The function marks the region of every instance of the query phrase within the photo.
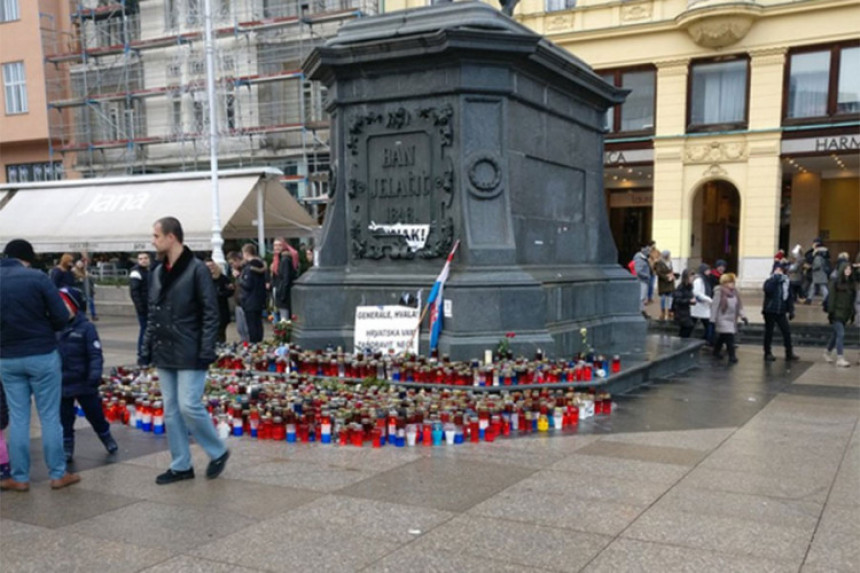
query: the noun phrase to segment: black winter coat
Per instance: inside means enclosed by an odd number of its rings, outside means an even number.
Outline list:
[[[789,287],[790,281],[788,276],[779,274],[774,274],[763,283],[764,298],[762,312],[764,314],[769,314],[782,315],[794,312],[794,301]]]
[[[265,286],[266,282],[266,273],[264,263],[259,259],[254,258],[245,263],[240,274],[238,282],[240,290],[241,308],[247,312],[261,312],[266,306],[266,301],[267,295]]]
[[[64,397],[91,394],[97,393],[101,380],[103,365],[103,350],[95,326],[87,319],[83,313],[79,312],[65,330],[58,334],[58,342],[59,350],[62,360],[62,392]]]
[[[228,325],[230,321],[229,300],[235,292],[230,288],[231,282],[227,275],[221,274],[217,279],[213,278],[212,280],[216,290],[220,324],[223,328]]]
[[[831,323],[838,321],[847,324],[853,320],[854,316],[854,302],[856,294],[856,271],[849,277],[844,276],[845,268],[850,264],[847,262],[843,262],[838,265],[836,277],[830,281],[828,299],[827,303],[828,317]]]
[[[218,334],[219,318],[215,287],[209,270],[203,262],[197,259],[188,248],[184,246],[184,251],[169,272],[163,263],[151,274],[147,328],[144,337],[140,362],[164,368],[206,370],[216,357],[215,348]]]
[[[672,294],[672,307],[675,323],[680,327],[692,327],[694,324],[690,310],[691,303],[689,302],[694,298],[692,285],[687,285],[681,284]]]
[[[292,257],[288,254],[281,254],[281,258],[278,268],[278,272],[271,277],[273,289],[275,294],[274,299],[277,307],[282,308],[291,308],[291,289],[296,276],[296,271],[293,266]]]
[[[138,316],[146,316],[148,311],[148,295],[150,280],[150,269],[136,264],[131,270],[129,274],[129,279],[130,293]]]

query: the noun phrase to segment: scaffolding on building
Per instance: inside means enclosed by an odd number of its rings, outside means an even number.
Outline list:
[[[46,82],[52,159],[72,153],[74,169],[85,177],[152,173],[206,169],[209,155],[209,121],[204,44],[204,0],[68,0],[72,27],[61,26],[52,18],[41,19],[43,52],[48,73]],[[216,63],[216,101],[218,106],[219,164],[224,168],[270,166],[283,170],[285,186],[305,203],[324,202],[328,195],[329,123],[324,109],[325,87],[305,77],[300,65],[311,50],[335,34],[341,25],[353,19],[377,13],[379,0],[211,0]]]

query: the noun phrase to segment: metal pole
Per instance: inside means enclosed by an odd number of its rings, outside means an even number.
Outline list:
[[[266,251],[265,236],[264,213],[264,185],[262,180],[257,183],[257,199],[256,203],[257,211],[257,225],[259,249],[259,257],[265,257]]]
[[[222,248],[223,244],[222,232],[220,217],[218,176],[218,142],[217,119],[217,104],[215,92],[215,47],[213,43],[211,0],[204,0],[204,21],[206,64],[207,96],[209,111],[210,161],[211,185],[212,215],[212,258],[214,262],[223,268],[226,262]]]

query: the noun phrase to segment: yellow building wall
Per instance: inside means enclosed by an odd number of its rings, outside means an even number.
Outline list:
[[[599,70],[648,64],[657,67],[653,178],[653,237],[661,248],[669,248],[680,265],[698,262],[701,228],[696,200],[698,190],[708,181],[725,180],[737,188],[740,196],[739,275],[741,286],[760,285],[761,278],[770,272],[772,258],[778,247],[782,175],[780,156],[785,56],[790,47],[828,43],[857,38],[860,19],[860,0],[758,0],[762,10],[747,34],[736,43],[717,49],[700,46],[677,23],[678,16],[688,9],[688,0],[578,0],[575,8],[545,13],[545,0],[521,0],[514,13],[517,20]],[[748,128],[739,133],[687,134],[688,71],[691,59],[747,54],[750,60]],[[853,223],[849,213],[860,214],[858,183],[854,179],[853,196],[848,182],[821,185],[821,194],[830,193],[833,199],[819,216],[840,234]],[[801,183],[793,202],[791,238],[807,245],[818,231],[819,207],[806,204],[819,196],[818,180]],[[385,11],[424,6],[430,2],[411,0],[386,0]],[[486,2],[497,8],[497,2]]]
[[[829,242],[860,241],[860,180],[853,178],[847,179],[830,179],[821,181],[820,207],[818,221],[821,232],[828,231]]]

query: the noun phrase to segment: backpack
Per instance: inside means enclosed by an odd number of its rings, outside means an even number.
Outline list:
[[[636,276],[636,271],[635,267],[636,263],[635,261],[635,257],[628,263],[627,267],[629,271],[632,275]]]

